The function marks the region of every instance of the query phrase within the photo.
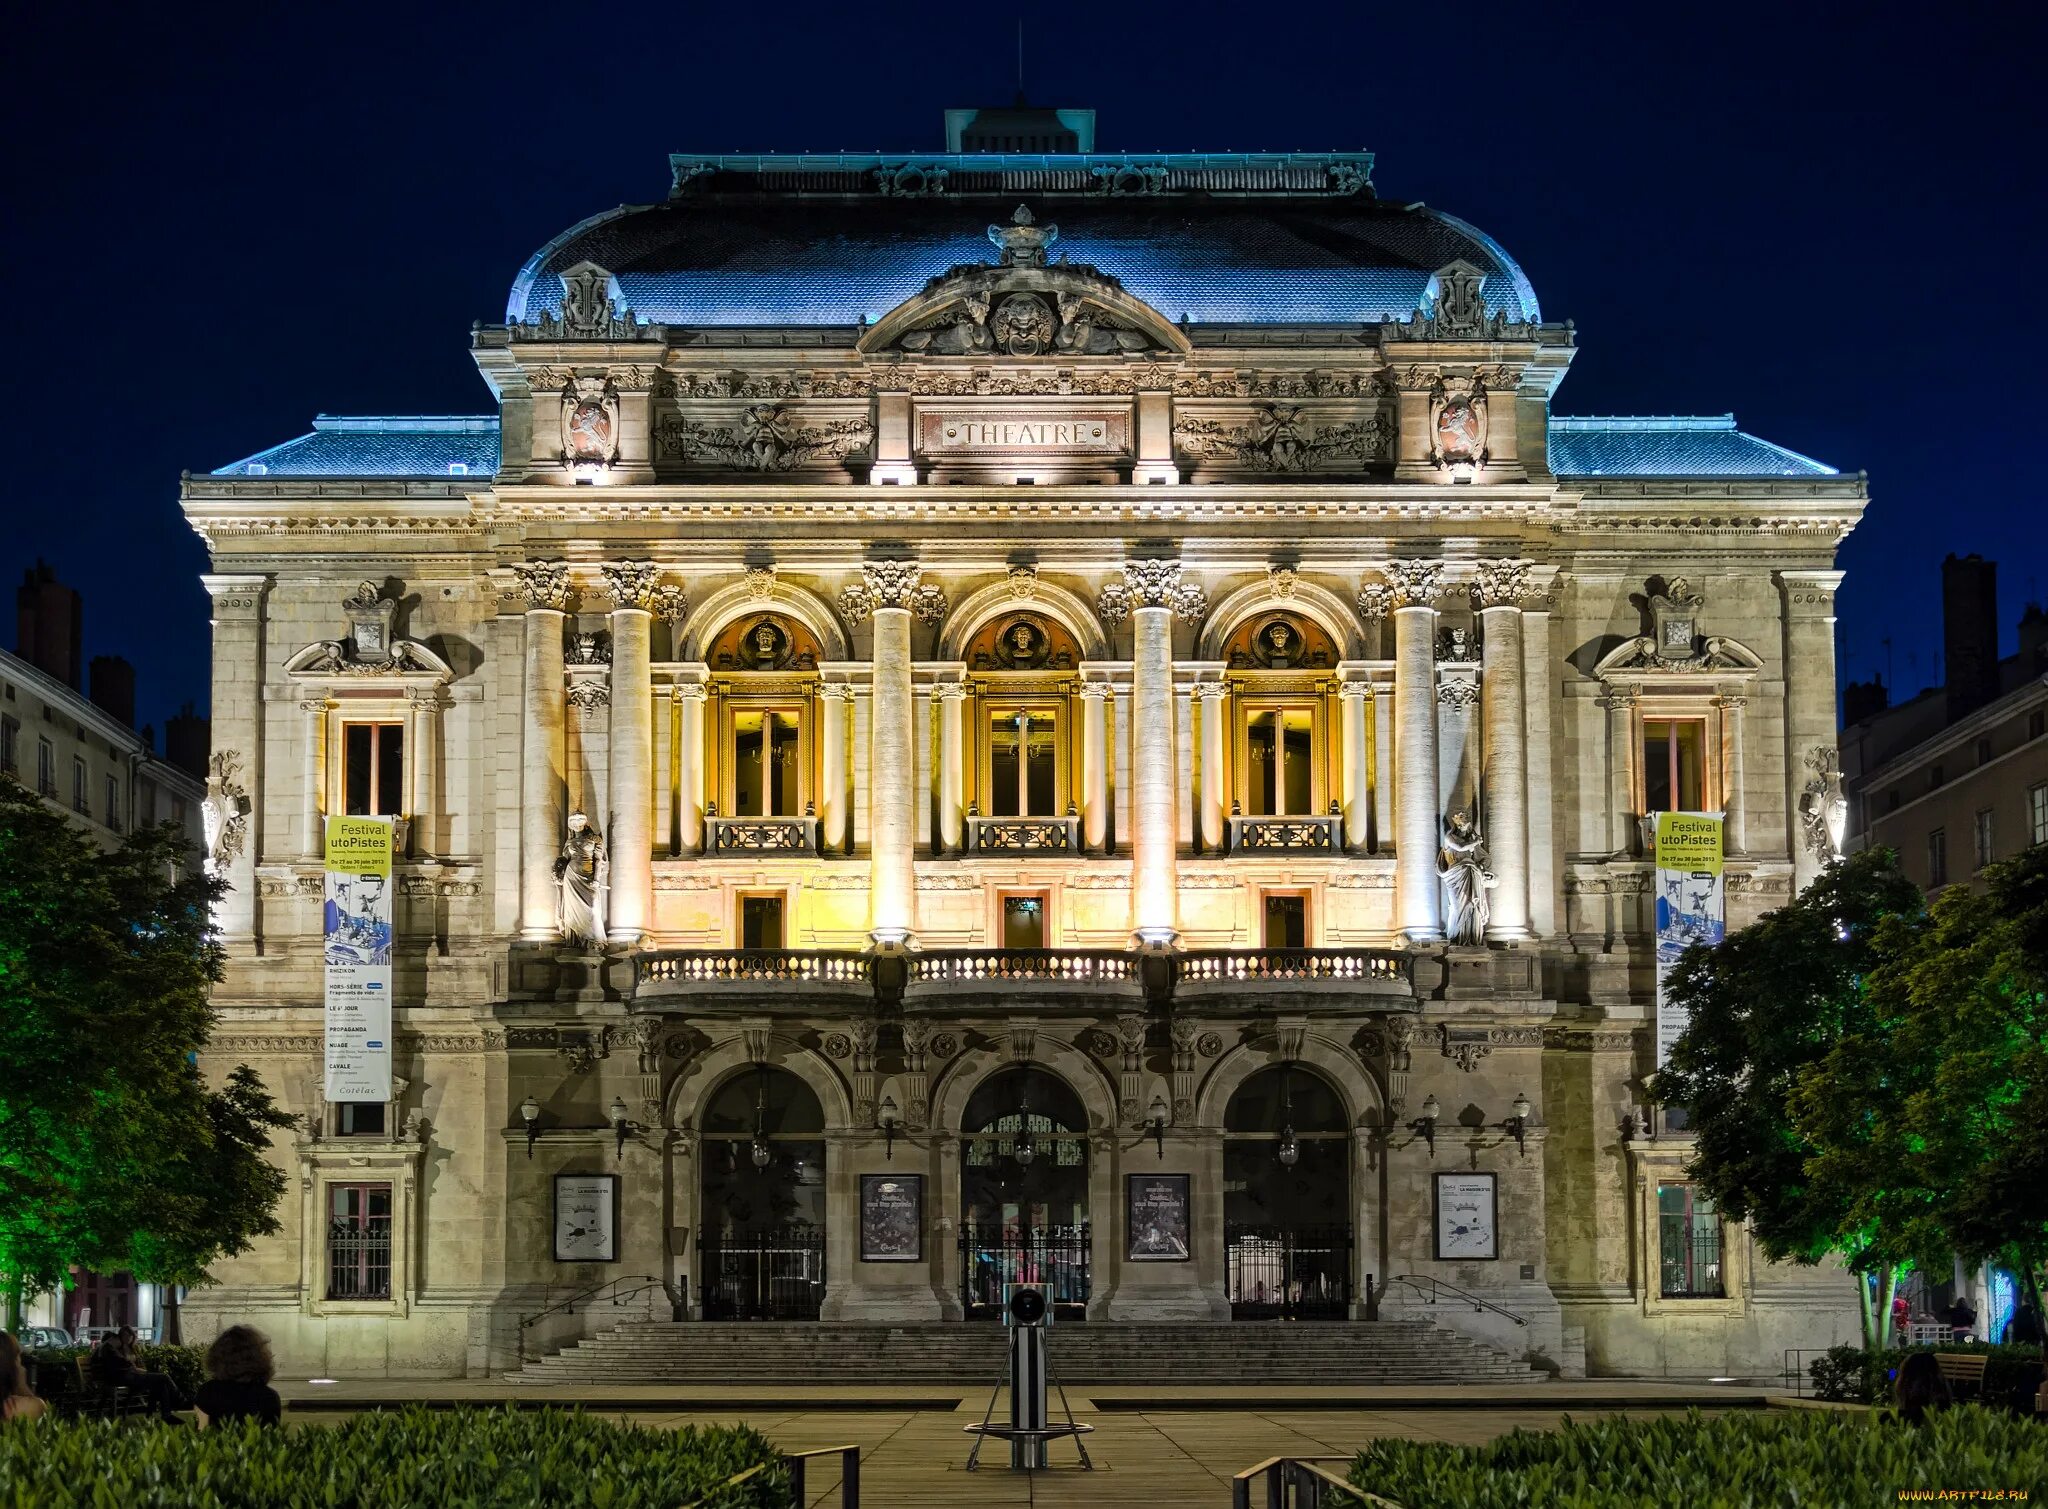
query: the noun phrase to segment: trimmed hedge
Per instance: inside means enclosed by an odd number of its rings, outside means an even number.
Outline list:
[[[137,1349],[137,1364],[142,1370],[166,1374],[188,1400],[206,1380],[204,1347],[140,1342]],[[38,1392],[48,1399],[70,1392],[84,1370],[90,1350],[86,1345],[67,1348],[37,1349],[24,1354],[36,1369]]]
[[[266,1428],[245,1421],[204,1431],[140,1421],[41,1421],[0,1428],[0,1509],[241,1509],[258,1504],[286,1509],[464,1509],[468,1506],[547,1506],[552,1509],[787,1509],[791,1502],[789,1473],[769,1441],[750,1427],[660,1430],[611,1423],[570,1410],[467,1410],[432,1412],[417,1407],[357,1415],[334,1427]],[[739,1487],[724,1488],[729,1479],[757,1465],[764,1469]]]
[[[1837,1346],[1812,1361],[1808,1370],[1819,1398],[1827,1401],[1885,1404],[1891,1401],[1894,1376],[1906,1356],[1913,1352],[1982,1354],[1987,1357],[1981,1401],[2029,1414],[2042,1379],[2043,1355],[2040,1346],[1946,1343],[1885,1350],[1874,1354],[1857,1346]]]
[[[1901,1489],[2028,1489],[2037,1500],[2048,1491],[2048,1425],[1989,1410],[1960,1407],[1937,1413],[1924,1428],[1910,1428],[1889,1415],[1812,1410],[1785,1410],[1706,1417],[1610,1418],[1582,1424],[1567,1417],[1557,1431],[1518,1430],[1480,1448],[1382,1438],[1359,1455],[1349,1474],[1353,1485],[1411,1509],[1524,1509],[1535,1504],[1575,1509],[1640,1509],[1644,1505],[1709,1506],[1891,1504]]]

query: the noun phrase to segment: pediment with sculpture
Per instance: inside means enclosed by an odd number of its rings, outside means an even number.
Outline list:
[[[989,225],[988,236],[1000,255],[997,263],[959,265],[932,279],[922,290],[868,328],[858,344],[863,355],[890,352],[912,357],[1109,358],[1148,360],[1184,356],[1190,348],[1186,335],[1160,312],[1126,291],[1117,279],[1091,266],[1051,260],[1050,250],[1060,236],[1057,225],[1039,225],[1026,207],[1020,205],[1008,225]]]
[[[340,604],[349,626],[345,637],[309,643],[287,659],[283,671],[296,679],[327,679],[334,678],[407,680],[421,678],[440,683],[453,678],[451,665],[421,642],[398,636],[395,624],[401,601],[366,580]]]

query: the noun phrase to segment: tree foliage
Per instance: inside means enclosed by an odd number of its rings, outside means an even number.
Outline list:
[[[280,1229],[271,1213],[286,1181],[264,1156],[271,1131],[291,1125],[246,1065],[209,1090],[194,1062],[214,1023],[207,992],[221,974],[222,954],[209,929],[209,910],[222,884],[191,866],[189,847],[174,824],[136,831],[116,852],[103,853],[74,824],[11,782],[0,782],[0,1092],[0,1277],[16,1321],[21,1297],[59,1286],[74,1266],[164,1282],[201,1283],[208,1264]]]

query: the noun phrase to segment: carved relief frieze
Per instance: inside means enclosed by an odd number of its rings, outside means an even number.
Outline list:
[[[866,413],[810,414],[782,402],[750,404],[736,411],[665,413],[654,426],[657,462],[748,472],[773,472],[840,464],[871,449],[873,426]]]
[[[1395,424],[1390,410],[1319,410],[1313,413],[1300,404],[1261,404],[1240,417],[1226,412],[1216,417],[1183,409],[1176,413],[1173,429],[1174,449],[1184,460],[1206,467],[1285,473],[1350,470],[1392,460]]]

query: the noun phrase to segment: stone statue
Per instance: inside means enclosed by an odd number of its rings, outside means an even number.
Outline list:
[[[1808,753],[1804,762],[1813,775],[1803,788],[1799,801],[1799,817],[1804,845],[1824,867],[1843,858],[1843,841],[1846,833],[1847,803],[1843,788],[1837,752],[1831,747],[1817,746]]]
[[[606,939],[606,902],[609,886],[609,860],[603,836],[581,811],[568,817],[568,832],[555,868],[559,887],[559,923],[563,938],[601,949]]]
[[[1445,931],[1452,944],[1463,946],[1482,946],[1490,915],[1489,891],[1498,882],[1487,866],[1487,850],[1474,822],[1466,812],[1454,811],[1445,819],[1445,833],[1439,859],[1440,879],[1444,897]]]

